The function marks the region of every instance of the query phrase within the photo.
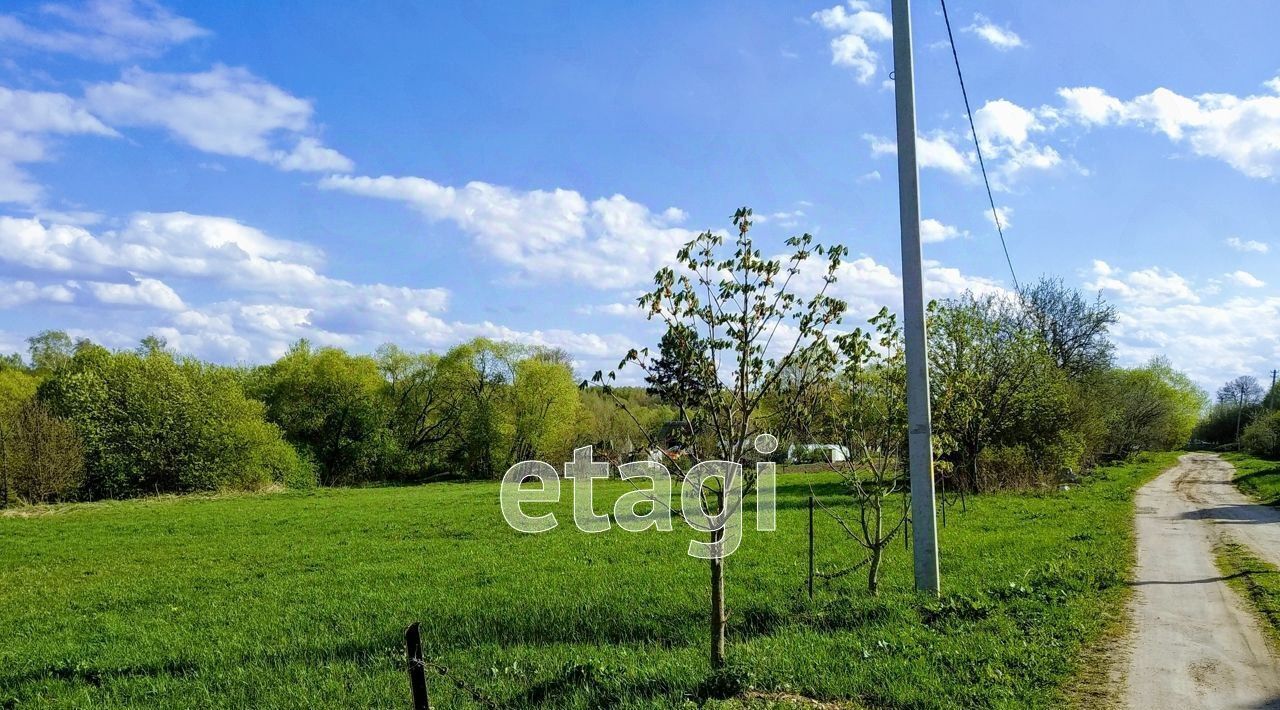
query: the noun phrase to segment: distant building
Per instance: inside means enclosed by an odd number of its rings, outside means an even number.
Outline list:
[[[843,462],[849,459],[849,448],[840,445],[812,443],[810,444],[792,444],[787,451],[787,461],[793,463],[799,460],[822,462]]]

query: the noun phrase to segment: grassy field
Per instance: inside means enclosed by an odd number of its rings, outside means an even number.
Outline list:
[[[1261,459],[1242,453],[1227,453],[1222,456],[1236,467],[1235,483],[1243,491],[1270,505],[1280,506],[1280,461]]]
[[[408,695],[400,645],[405,624],[420,618],[429,655],[505,706],[668,707],[749,689],[892,707],[1052,707],[1075,668],[1083,646],[1097,636],[1122,603],[1131,551],[1132,490],[1176,459],[1173,453],[1102,470],[1092,481],[1068,492],[973,497],[967,515],[953,507],[941,535],[944,596],[940,602],[911,594],[910,555],[896,544],[887,560],[881,597],[869,598],[855,575],[821,586],[813,603],[804,596],[808,486],[835,502],[840,492],[830,474],[795,474],[780,479],[778,532],[755,533],[750,518],[742,546],[727,564],[731,667],[724,675],[709,678],[705,624],[706,564],[685,556],[689,532],[677,521],[675,532],[581,534],[570,526],[569,496],[558,507],[561,527],[542,535],[519,535],[502,524],[495,484],[448,484],[201,498],[145,500],[73,506],[30,517],[0,516],[0,707],[405,707]],[[819,519],[819,567],[836,570],[862,558],[830,521]],[[462,693],[435,678],[432,691],[442,708],[464,704]],[[623,484],[612,482],[604,490],[619,494]]]

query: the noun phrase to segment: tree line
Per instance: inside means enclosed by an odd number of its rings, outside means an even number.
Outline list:
[[[1198,444],[1229,450],[1239,449],[1256,456],[1280,460],[1280,382],[1274,382],[1267,390],[1254,376],[1243,375],[1224,383],[1218,390],[1216,400],[1197,425],[1193,435]]]
[[[597,392],[579,390],[566,352],[478,339],[439,353],[415,353],[387,344],[368,356],[300,341],[273,363],[257,366],[223,366],[176,354],[162,340],[148,336],[137,349],[115,351],[57,330],[29,338],[29,359],[14,354],[0,360],[0,500],[3,504],[126,497],[149,494],[283,486],[346,485],[375,481],[422,481],[443,478],[496,478],[513,462],[526,459],[563,460],[577,444],[594,442],[612,451],[629,451],[636,446],[621,412]],[[669,416],[665,406],[639,389],[626,394],[654,423]]]

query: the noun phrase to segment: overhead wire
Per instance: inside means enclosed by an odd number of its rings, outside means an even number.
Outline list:
[[[960,63],[945,0],[940,0],[942,11],[967,116],[983,180],[988,197],[994,223],[998,233],[1002,249],[1016,290],[1021,291],[1019,283],[1008,248],[1001,221],[1000,212],[995,203],[993,193],[981,149]]]

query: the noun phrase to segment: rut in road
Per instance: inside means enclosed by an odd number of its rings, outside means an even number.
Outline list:
[[[1271,545],[1265,556],[1273,561],[1280,552],[1280,544],[1266,541],[1280,539],[1280,516],[1267,507],[1251,503],[1231,486],[1232,466],[1211,454],[1186,454],[1178,464],[1139,490],[1136,501],[1137,562],[1132,613],[1134,630],[1132,654],[1127,669],[1126,702],[1132,708],[1280,708],[1280,664],[1246,604],[1228,586],[1212,559],[1215,536],[1240,530],[1239,540],[1253,548],[1258,544]]]

